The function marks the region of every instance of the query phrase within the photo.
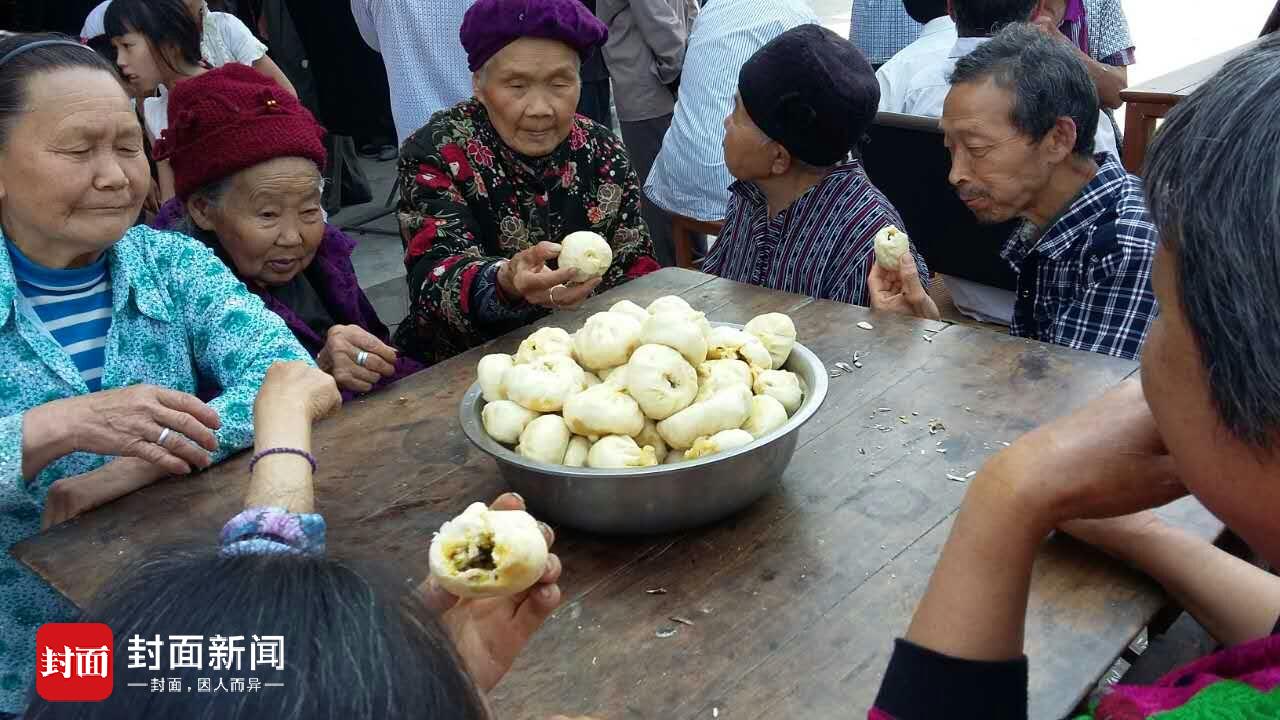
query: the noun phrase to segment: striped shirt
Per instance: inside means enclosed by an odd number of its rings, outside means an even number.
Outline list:
[[[1151,285],[1152,263],[1158,242],[1157,230],[1147,211],[1141,179],[1126,173],[1116,158],[1098,153],[1099,172],[1043,235],[1029,222],[1011,237],[1001,253],[1018,274],[1017,294],[1010,334],[1129,359],[1136,359],[1159,308]]]
[[[708,254],[702,270],[725,278],[792,293],[862,305],[869,305],[867,278],[874,260],[874,235],[887,224],[906,228],[895,209],[867,177],[859,160],[850,160],[840,164],[819,183],[774,217],[769,217],[767,198],[755,184],[739,182],[730,187],[731,197],[722,232]],[[923,284],[928,288],[928,271],[924,259],[912,248]]]
[[[6,242],[20,293],[50,334],[70,357],[91,392],[100,391],[105,360],[105,345],[112,318],[112,300],[106,253],[96,262],[86,267],[60,270],[46,268],[30,260],[12,242]]]
[[[690,32],[673,119],[643,189],[647,198],[666,211],[705,221],[718,221],[724,218],[733,179],[725,164],[723,150],[725,117],[732,112],[740,68],[759,48],[787,30],[803,24],[816,24],[820,21],[806,0],[713,0],[701,10]]]

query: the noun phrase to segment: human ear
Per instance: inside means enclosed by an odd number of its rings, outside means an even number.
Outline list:
[[[786,174],[792,166],[792,159],[791,155],[787,149],[779,143],[775,142],[771,142],[774,157],[770,169],[772,175],[779,176]]]
[[[194,222],[200,229],[211,232],[215,231],[215,224],[212,216],[213,208],[208,199],[201,195],[194,195],[187,203],[187,211]]]
[[[1077,127],[1073,119],[1066,116],[1058,117],[1053,128],[1045,138],[1047,142],[1046,148],[1055,162],[1060,162],[1073,152],[1077,139]]]

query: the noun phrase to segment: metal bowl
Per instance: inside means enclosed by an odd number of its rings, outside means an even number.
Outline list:
[[[625,470],[576,468],[530,461],[489,437],[482,427],[481,411],[484,404],[479,383],[474,383],[461,400],[460,417],[464,432],[477,447],[494,457],[503,479],[525,498],[532,513],[551,522],[591,532],[614,534],[662,533],[686,529],[716,521],[746,507],[770,490],[779,480],[795,451],[800,427],[816,413],[828,392],[828,374],[819,357],[797,342],[784,368],[799,375],[807,391],[801,406],[785,425],[744,447],[697,460],[675,464]],[[712,323],[742,328],[730,323]]]

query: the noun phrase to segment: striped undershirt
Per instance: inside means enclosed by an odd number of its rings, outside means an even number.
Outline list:
[[[100,391],[105,360],[105,344],[111,322],[112,303],[106,253],[94,264],[82,268],[52,269],[39,265],[25,256],[13,243],[6,240],[18,288],[50,334],[70,357],[91,392]]]

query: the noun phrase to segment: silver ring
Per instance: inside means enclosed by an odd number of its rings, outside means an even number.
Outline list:
[[[554,291],[558,288],[563,287],[563,285],[556,285],[549,289],[549,298],[552,306],[558,309],[559,305],[554,297]]]
[[[171,433],[171,428],[164,427],[156,442],[157,445],[164,446],[165,441]]]
[[[366,350],[360,350],[357,354],[355,360],[356,364],[361,367],[365,367],[369,354]]]

